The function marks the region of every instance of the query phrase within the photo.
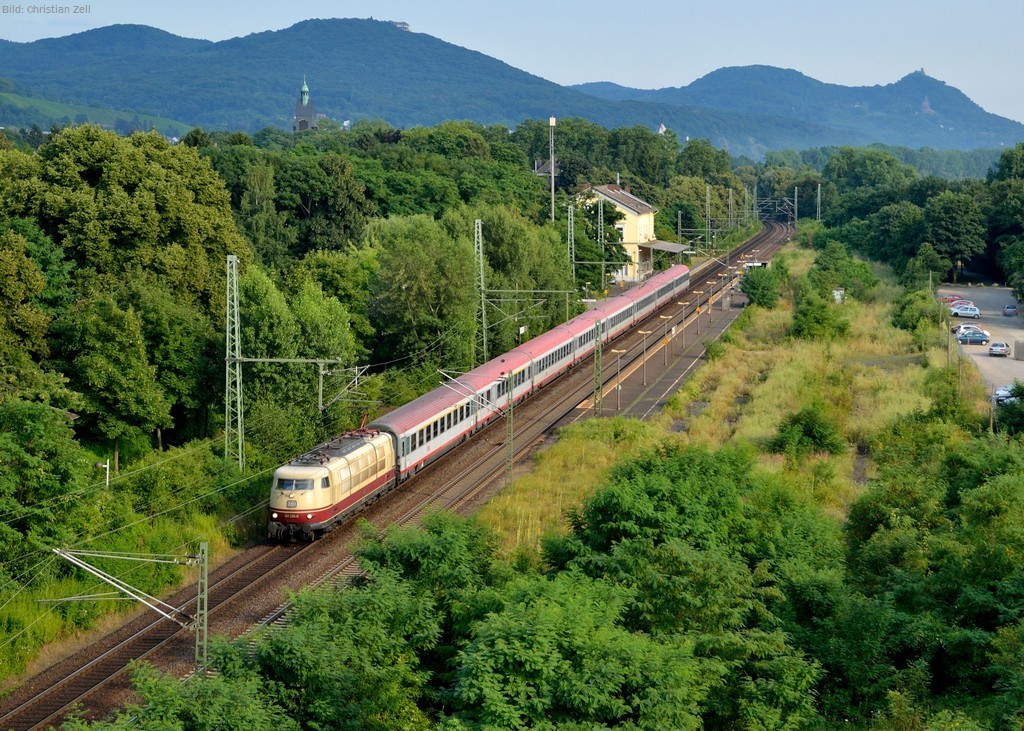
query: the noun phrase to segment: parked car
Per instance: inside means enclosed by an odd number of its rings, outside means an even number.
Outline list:
[[[973,323],[959,322],[961,323],[954,323],[951,327],[951,331],[955,336],[967,331],[972,330],[982,332],[987,335],[991,336],[990,332]]]
[[[1007,399],[1012,397],[1013,384],[1011,384],[1003,387],[997,388],[993,391],[993,398],[997,404],[1002,404]]]
[[[1015,304],[1009,304],[1004,306],[1002,313],[1005,316],[1018,316],[1018,306]]]
[[[951,316],[956,317],[970,317],[976,319],[980,319],[980,310],[978,307],[971,305],[960,305],[950,309]]]
[[[1005,357],[1009,356],[1011,349],[1010,345],[1008,343],[1000,341],[990,343],[988,352],[990,356],[1000,356]]]
[[[960,299],[949,302],[947,306],[951,308],[958,307],[964,305],[971,306],[975,306],[975,303],[972,301],[964,299]]]
[[[989,343],[990,337],[984,333],[979,331],[967,331],[957,336],[958,342],[962,344],[978,344],[985,345]]]

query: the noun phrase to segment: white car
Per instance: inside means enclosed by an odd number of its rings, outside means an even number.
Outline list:
[[[976,319],[980,319],[980,310],[978,307],[971,305],[960,305],[950,309],[951,316],[956,317],[970,317]]]
[[[954,325],[951,330],[954,336],[958,336],[967,331],[976,331],[981,332],[986,336],[991,337],[991,333],[989,331],[985,330],[978,325],[971,323],[960,323]]]

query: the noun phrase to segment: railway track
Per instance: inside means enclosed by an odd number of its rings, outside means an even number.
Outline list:
[[[53,726],[77,706],[85,717],[96,718],[121,705],[130,694],[127,672],[130,661],[144,659],[183,676],[191,663],[193,637],[168,619],[142,616],[95,644],[84,655],[58,663],[7,697],[0,706],[0,729],[31,730]],[[753,251],[763,260],[789,239],[790,228],[770,223],[759,234],[733,252],[726,261],[713,260],[691,273],[691,295],[656,314],[603,349],[617,351],[617,369],[604,369],[598,391],[603,395],[612,386],[618,402],[627,393],[627,408],[615,411],[643,417],[650,414],[667,388],[677,385],[679,367],[688,371],[704,351],[696,336],[691,336],[690,356],[686,347],[673,360],[673,369],[668,368],[669,329],[685,340],[688,328],[700,330],[702,315],[730,294],[740,270],[740,257]],[[290,602],[280,603],[281,592],[306,586],[342,582],[360,572],[351,550],[359,536],[352,519],[321,540],[311,544],[254,547],[211,574],[209,598],[210,633],[237,636],[286,621]],[[509,468],[510,455],[505,419],[498,419],[471,440],[433,464],[399,489],[361,513],[381,530],[389,525],[417,525],[427,512],[442,509],[464,513],[499,489]],[[597,413],[593,357],[513,409],[512,464],[534,450],[559,425]],[[648,384],[647,362],[663,346],[665,367]],[[185,590],[170,598],[169,603],[187,610],[196,600]],[[663,326],[666,336],[652,348],[643,330]],[[643,384],[636,386],[635,370],[643,367]]]

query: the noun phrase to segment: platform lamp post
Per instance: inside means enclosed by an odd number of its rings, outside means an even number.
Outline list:
[[[668,332],[668,323],[672,318],[672,316],[666,315],[659,315],[659,319],[664,320],[664,327],[665,327],[663,340],[664,346],[664,365],[667,369],[668,363],[668,351],[669,347]]]
[[[685,329],[686,325],[685,320],[686,316],[685,309],[689,306],[690,302],[677,302],[676,304],[684,308],[683,314],[682,325],[682,347],[685,351],[686,343],[686,333]]]
[[[715,280],[709,280],[705,283],[709,285],[709,289],[707,303],[707,308],[709,316],[709,325],[711,324],[713,319],[712,306],[714,291]]]
[[[621,402],[620,398],[621,392],[621,355],[627,351],[624,349],[611,349],[610,352],[617,354],[616,383],[616,411],[619,412],[621,408]]]
[[[648,330],[638,330],[638,333],[643,335],[643,348],[642,365],[643,385],[647,386],[646,369],[646,345],[647,335],[651,334],[652,331]]]

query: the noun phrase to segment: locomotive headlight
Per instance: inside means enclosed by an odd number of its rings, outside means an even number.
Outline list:
[[[313,514],[311,513],[307,513],[306,516],[306,518],[310,520],[313,518]]]
[[[279,516],[279,514],[277,512],[274,512],[270,514],[273,519],[277,519]]]

